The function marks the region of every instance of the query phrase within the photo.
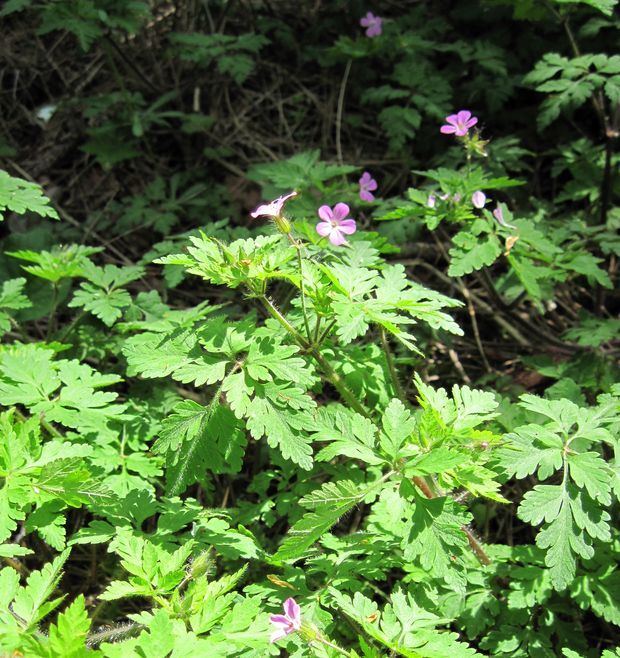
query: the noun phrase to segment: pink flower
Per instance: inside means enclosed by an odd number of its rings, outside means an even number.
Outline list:
[[[376,16],[369,11],[360,21],[360,25],[365,28],[367,28],[365,33],[367,37],[373,38],[382,34],[382,19],[378,16]]]
[[[486,195],[482,191],[478,190],[472,194],[471,200],[474,207],[479,209],[483,208],[486,202]]]
[[[337,247],[348,243],[342,234],[352,235],[356,230],[356,221],[347,217],[350,211],[349,206],[344,203],[338,203],[333,209],[326,205],[321,206],[318,210],[318,215],[323,221],[318,223],[316,227],[317,233],[323,237],[328,237],[331,243]]]
[[[281,196],[269,203],[258,206],[250,215],[255,219],[262,216],[266,216],[274,218],[281,218],[284,205],[287,200],[297,195],[297,192],[294,191]]]
[[[440,127],[440,132],[444,134],[454,134],[460,137],[467,135],[469,128],[470,128],[477,124],[478,120],[476,117],[472,117],[471,112],[467,110],[460,110],[457,114],[447,116],[445,120],[446,124]]]
[[[512,229],[516,229],[516,227],[506,222],[503,216],[503,210],[498,202],[496,209],[492,213],[494,217],[498,222],[501,226]]]
[[[301,612],[300,607],[293,598],[289,598],[283,603],[284,614],[271,615],[270,620],[276,628],[269,639],[272,643],[294,632],[300,630],[301,626]]]
[[[375,198],[372,192],[376,190],[378,186],[376,181],[371,176],[369,172],[365,171],[362,176],[359,180],[359,184],[360,188],[359,193],[360,198],[365,201],[372,202]]]
[[[436,204],[436,199],[437,199],[436,195],[431,193],[428,197],[426,206],[430,208],[435,208]]]

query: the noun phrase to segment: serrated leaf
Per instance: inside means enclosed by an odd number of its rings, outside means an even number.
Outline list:
[[[303,506],[311,507],[313,511],[307,513],[293,525],[279,549],[273,557],[274,561],[285,561],[298,559],[347,512],[367,495],[368,491],[349,481],[341,481],[325,484],[319,489],[309,494],[300,501]]]
[[[84,597],[81,593],[71,604],[71,605],[60,614],[55,624],[50,625],[48,636],[48,644],[47,648],[50,657],[67,658],[83,658],[93,654],[86,647],[86,641],[91,622],[85,609]]]
[[[32,571],[26,581],[26,586],[18,590],[13,601],[12,608],[13,612],[18,617],[25,628],[31,628],[62,602],[63,597],[48,601],[55,589],[61,577],[61,570],[70,553],[70,549],[66,549],[50,563],[46,564],[40,571]]]
[[[50,204],[50,200],[43,195],[41,187],[35,183],[12,177],[6,171],[0,170],[0,221],[4,220],[4,215],[7,210],[14,212],[21,215],[27,212],[33,212],[41,216],[59,219],[57,212]]]
[[[239,422],[229,409],[218,404],[217,398],[208,408],[186,399],[176,406],[173,413],[163,421],[158,440],[153,448],[158,452],[167,456],[167,469],[166,473],[169,493],[174,494],[181,493],[192,483],[203,479],[208,471],[217,473],[224,472],[236,472],[240,470],[246,439]]]
[[[496,235],[490,232],[482,236],[473,234],[468,230],[463,228],[453,239],[454,246],[449,250],[451,259],[447,274],[452,277],[459,277],[481,269],[494,263],[502,252],[502,246]]]
[[[383,459],[377,455],[374,449],[376,441],[376,428],[370,420],[339,405],[318,408],[314,421],[314,431],[313,440],[327,443],[316,456],[317,461],[328,461],[342,455],[354,459],[359,459],[367,463],[375,465],[382,463]]]
[[[437,577],[445,579],[451,586],[463,590],[465,583],[461,570],[462,556],[468,549],[468,543],[462,528],[470,520],[458,507],[455,502],[445,498],[424,499],[417,498],[408,536],[401,542],[405,557],[408,561],[417,558],[422,568]]]
[[[246,425],[253,437],[259,439],[265,436],[270,446],[278,448],[284,458],[292,461],[305,470],[310,470],[313,464],[311,443],[307,430],[312,429],[312,418],[307,414],[281,406],[273,401],[275,390],[271,387],[267,387],[268,393],[262,396],[258,390],[248,406]],[[286,398],[290,395],[297,395],[295,389],[282,387],[278,392]]]
[[[399,399],[392,399],[385,410],[382,420],[383,430],[381,441],[381,447],[392,459],[396,458],[400,449],[413,431],[416,425],[415,420]]]

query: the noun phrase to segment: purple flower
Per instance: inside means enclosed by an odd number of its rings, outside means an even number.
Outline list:
[[[471,201],[475,208],[482,209],[486,202],[486,195],[482,191],[478,190],[472,194]]]
[[[333,209],[326,205],[321,206],[318,210],[318,215],[323,221],[317,224],[316,229],[319,234],[324,237],[328,237],[331,243],[337,247],[348,243],[343,234],[352,235],[356,230],[356,221],[347,217],[350,211],[349,206],[344,203],[337,203]]]
[[[478,120],[476,117],[472,117],[471,112],[467,110],[462,110],[454,115],[450,115],[445,118],[446,124],[440,127],[440,132],[444,134],[454,134],[460,137],[467,135],[469,129],[477,124]]]
[[[283,603],[284,614],[271,615],[270,620],[276,628],[269,639],[272,643],[294,632],[300,630],[301,626],[301,612],[300,607],[293,598],[289,598]]]
[[[376,190],[378,186],[376,181],[371,176],[369,172],[365,171],[362,176],[359,180],[359,187],[360,185],[359,195],[362,200],[370,202],[374,201],[375,198],[372,192]]]
[[[436,204],[436,199],[437,199],[436,195],[431,193],[428,197],[426,206],[430,208],[435,208]]]
[[[382,19],[378,16],[376,16],[369,11],[360,21],[360,25],[366,29],[365,36],[372,38],[381,35],[382,31]]]
[[[499,224],[504,227],[512,229],[516,229],[516,227],[506,222],[503,216],[503,210],[498,203],[495,209],[492,214]]]
[[[274,218],[281,218],[284,205],[287,200],[297,195],[297,192],[294,191],[281,196],[269,203],[258,206],[250,215],[255,219],[262,216],[266,216]]]

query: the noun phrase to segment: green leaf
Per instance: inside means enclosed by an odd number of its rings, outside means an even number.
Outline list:
[[[166,455],[167,461],[167,480],[169,493],[178,494],[194,482],[203,480],[208,472],[238,472],[241,468],[246,437],[232,411],[218,404],[216,398],[208,408],[187,399],[176,406],[173,413],[163,421],[159,436],[154,448],[156,452]]]
[[[383,431],[381,439],[381,447],[391,459],[397,459],[400,449],[416,427],[415,420],[399,399],[392,399],[385,410],[382,420]]]
[[[377,465],[385,461],[375,452],[376,434],[376,427],[370,420],[340,405],[333,404],[326,407],[318,407],[314,422],[314,431],[313,440],[327,443],[316,456],[317,461],[329,461],[339,456],[344,456],[354,459],[359,459],[369,464]]]
[[[612,16],[615,8],[619,0],[554,0],[559,4],[585,4],[590,6],[608,16]]]
[[[12,177],[6,171],[0,170],[0,221],[4,220],[4,215],[7,210],[21,215],[27,212],[33,212],[43,217],[49,217],[55,219],[59,219],[57,212],[50,204],[49,199],[43,194],[40,186],[35,183]]]
[[[359,486],[350,481],[326,482],[322,487],[303,498],[299,503],[305,507],[312,507],[313,511],[307,513],[293,525],[281,546],[273,557],[273,561],[284,561],[295,560],[303,556],[309,548],[341,518],[348,511],[368,494],[368,489],[360,490]]]
[[[20,250],[6,253],[11,256],[35,264],[30,266],[22,266],[24,270],[37,277],[42,278],[56,284],[62,279],[81,276],[88,257],[101,251],[103,249],[72,244],[70,245],[54,247],[51,251],[44,251]]]
[[[17,310],[31,307],[32,305],[28,297],[23,294],[23,290],[26,283],[26,279],[20,278],[11,279],[4,281],[0,293],[0,308],[5,309]]]
[[[534,525],[546,523],[544,529],[538,534],[536,542],[539,547],[547,550],[545,562],[549,567],[554,586],[560,590],[564,589],[573,581],[576,571],[576,555],[588,560],[594,555],[594,551],[583,530],[591,536],[609,541],[608,514],[598,512],[582,497],[574,486],[537,485],[534,489],[526,494],[519,508],[518,514],[519,518]]]
[[[417,496],[414,514],[411,520],[409,533],[402,543],[405,559],[410,560],[417,559],[421,567],[434,577],[442,578],[451,586],[460,591],[464,590],[465,581],[462,572],[463,555],[468,551],[468,542],[462,527],[469,522],[469,518],[455,502],[446,498],[423,499]]]
[[[66,549],[50,563],[46,564],[40,571],[32,571],[27,579],[26,586],[19,589],[15,594],[12,605],[12,610],[26,629],[32,628],[42,619],[61,603],[65,596],[49,601],[48,600],[53,593],[61,577],[61,570],[71,551]]]
[[[127,291],[121,290],[116,290],[108,292],[88,283],[83,283],[75,293],[73,298],[69,304],[69,307],[80,307],[89,312],[102,321],[108,327],[112,326],[122,315],[123,310],[131,304],[131,297]]]
[[[608,568],[604,568],[592,573],[579,574],[569,586],[571,595],[583,610],[591,609],[597,616],[601,617],[611,624],[620,625],[620,572],[612,564]]]
[[[288,408],[291,402],[296,399],[307,405],[306,398],[311,402],[310,398],[299,389],[282,385],[268,384],[263,387],[256,387],[255,394],[247,409],[247,428],[255,439],[259,439],[265,436],[270,446],[278,448],[285,459],[289,459],[305,470],[311,470],[313,463],[311,442],[307,431],[312,429],[313,424],[312,417],[303,411]],[[280,404],[279,399],[284,399],[287,406]]]
[[[50,625],[48,637],[47,655],[51,658],[82,658],[94,654],[86,649],[86,641],[91,622],[85,609],[84,595],[80,594],[65,611],[59,614],[55,624]]]
[[[502,246],[497,236],[489,231],[484,220],[479,219],[469,228],[463,229],[453,237],[453,246],[449,251],[451,259],[447,274],[452,277],[459,277],[481,269],[494,263],[502,252]]]
[[[584,453],[568,455],[568,464],[570,476],[574,483],[580,488],[585,488],[591,498],[598,501],[603,505],[611,505],[611,487],[612,473],[610,468],[600,457],[597,453],[589,452]]]

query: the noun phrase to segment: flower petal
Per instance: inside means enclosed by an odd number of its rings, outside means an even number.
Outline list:
[[[374,201],[375,198],[373,194],[366,189],[361,189],[359,193],[360,199],[361,199],[365,201],[370,202]]]
[[[480,190],[476,190],[472,195],[471,199],[474,206],[479,209],[483,208],[486,202],[486,195]]]
[[[323,204],[318,210],[318,215],[323,221],[327,222],[331,222],[334,218],[332,210],[329,206]]]
[[[301,611],[300,607],[292,597],[290,597],[284,602],[283,606],[286,616],[295,624],[301,620]]]
[[[270,615],[270,622],[276,625],[281,625],[287,628],[290,624],[290,620],[284,615],[280,614]]]
[[[456,116],[459,123],[464,123],[468,122],[471,117],[472,116],[470,111],[468,110],[462,110],[458,112]]]
[[[356,232],[356,224],[355,220],[351,219],[347,219],[342,221],[336,230],[348,235],[350,235]]]
[[[346,204],[341,202],[336,204],[333,210],[333,219],[336,221],[344,220],[350,212],[350,207]]]
[[[277,641],[282,638],[286,637],[287,633],[285,630],[281,629],[277,630],[276,630],[271,634],[270,638],[270,642],[273,643]]]
[[[344,238],[342,233],[338,229],[334,229],[330,234],[329,239],[332,244],[336,246],[341,246],[347,243],[346,239]]]
[[[328,236],[331,232],[333,228],[331,222],[321,222],[316,225],[316,229],[317,233],[323,237]]]
[[[249,215],[255,219],[262,216],[267,215],[268,215],[271,208],[271,204],[264,204],[259,206]]]
[[[366,187],[368,191],[373,191],[377,189],[378,185],[376,180],[371,178]]]
[[[440,127],[440,132],[444,134],[452,134],[457,132],[457,128],[455,126],[449,125],[444,125]]]
[[[367,186],[372,179],[370,173],[366,171],[362,173],[362,175],[358,182],[362,186]]]
[[[465,123],[465,125],[468,129],[472,127],[478,123],[478,119],[475,117],[473,117]]]

